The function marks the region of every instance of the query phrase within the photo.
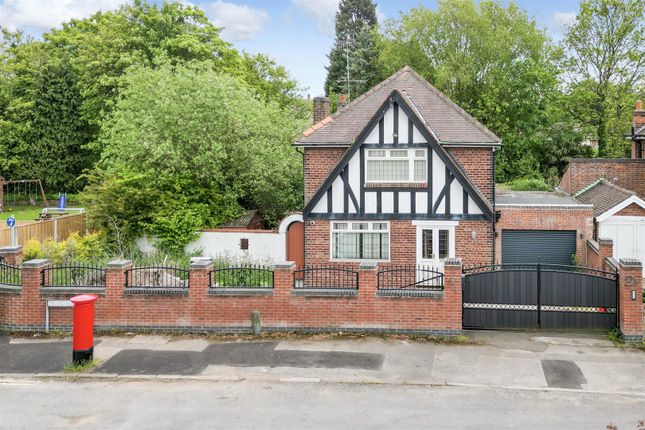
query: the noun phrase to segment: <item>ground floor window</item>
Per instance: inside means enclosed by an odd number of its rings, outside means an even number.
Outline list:
[[[390,239],[388,222],[332,222],[331,236],[331,253],[332,259],[349,260],[389,260]]]

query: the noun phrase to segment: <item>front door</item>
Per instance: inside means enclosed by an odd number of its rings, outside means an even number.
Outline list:
[[[446,258],[450,258],[455,256],[455,232],[456,222],[429,223],[427,222],[414,222],[417,226],[417,265],[426,267],[443,273],[444,262]]]

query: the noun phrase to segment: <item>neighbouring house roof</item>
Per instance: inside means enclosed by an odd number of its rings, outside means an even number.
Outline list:
[[[257,215],[258,215],[257,210],[249,210],[243,215],[227,223],[220,226],[220,227],[225,228],[247,228]]]
[[[643,125],[643,126],[636,130],[635,131],[634,136],[640,139],[643,138],[645,138],[645,125]]]
[[[424,125],[440,144],[496,146],[501,144],[501,139],[489,130],[410,68],[406,66],[334,114],[322,120],[304,132],[296,139],[295,146],[348,146],[352,144],[371,120],[374,114],[394,91],[398,91],[409,105],[413,108]]]
[[[498,191],[496,194],[496,204],[501,206],[508,205],[537,206],[579,206],[585,204],[578,201],[566,193],[558,192],[536,191]]]
[[[574,196],[580,203],[591,204],[595,207],[593,211],[595,217],[599,216],[635,195],[635,193],[617,186],[602,178],[591,183],[579,191]]]

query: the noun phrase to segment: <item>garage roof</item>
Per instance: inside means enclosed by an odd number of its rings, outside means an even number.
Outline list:
[[[571,195],[560,192],[530,191],[498,191],[496,194],[496,205],[512,205],[535,206],[580,206],[584,204],[569,196]]]
[[[574,195],[576,199],[582,203],[594,205],[593,215],[597,217],[615,207],[636,194],[615,185],[603,178],[593,182]]]

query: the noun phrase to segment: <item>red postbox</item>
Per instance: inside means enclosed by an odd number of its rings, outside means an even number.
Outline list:
[[[79,364],[93,359],[94,314],[94,305],[98,297],[95,295],[83,294],[71,298],[70,301],[74,304],[73,313],[73,360],[74,364]]]

